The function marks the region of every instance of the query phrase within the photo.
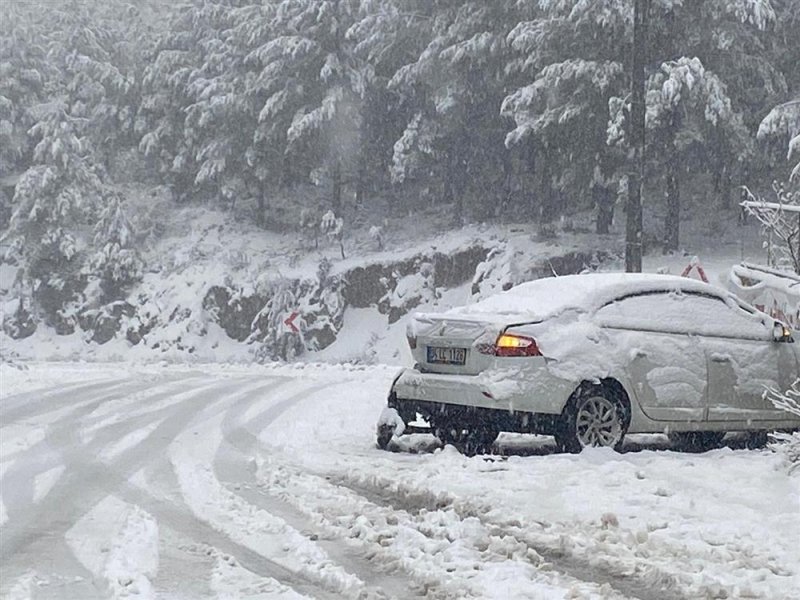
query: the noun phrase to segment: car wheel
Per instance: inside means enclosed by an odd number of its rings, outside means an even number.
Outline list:
[[[676,449],[688,452],[703,452],[720,447],[726,432],[715,431],[711,432],[707,431],[701,432],[672,432],[667,435]]]
[[[379,426],[377,430],[377,438],[376,440],[378,448],[382,450],[386,450],[394,434],[395,428],[393,425],[384,425]]]
[[[762,449],[766,447],[769,441],[768,431],[749,431],[745,440],[745,447],[748,449]]]
[[[488,427],[480,426],[475,426],[465,427],[461,425],[444,425],[435,428],[435,436],[445,445],[452,445],[463,454],[467,456],[472,456],[488,452],[499,435],[499,431]]]
[[[555,433],[556,445],[562,450],[576,454],[586,447],[610,447],[616,449],[620,448],[628,426],[627,409],[618,392],[607,386],[593,386],[582,389],[573,395],[564,411],[559,427]]]

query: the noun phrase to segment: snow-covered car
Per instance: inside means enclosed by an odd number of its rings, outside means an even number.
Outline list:
[[[743,263],[732,267],[728,277],[727,286],[730,291],[756,308],[771,315],[797,330],[800,330],[800,276],[792,272],[776,270],[765,266]]]
[[[476,303],[439,314],[415,314],[408,327],[408,339],[416,365],[401,372],[392,384],[387,405],[378,424],[378,446],[384,448],[421,415],[438,438],[470,454],[489,447],[501,431],[554,435],[560,449],[575,452],[588,445],[619,448],[626,433],[668,433],[676,443],[698,450],[718,444],[727,431],[745,431],[762,440],[770,430],[800,428],[799,418],[778,409],[764,396],[767,389],[787,390],[797,378],[800,350],[787,326],[746,304],[728,291],[694,280],[675,276],[619,273],[568,276],[531,281]]]

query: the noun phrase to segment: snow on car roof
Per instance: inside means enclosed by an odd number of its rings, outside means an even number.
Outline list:
[[[457,317],[522,314],[526,319],[539,320],[551,317],[569,310],[590,311],[621,297],[634,294],[663,291],[697,292],[727,298],[729,293],[708,284],[692,279],[670,275],[617,273],[591,273],[593,274],[572,275],[541,279],[522,284],[469,306],[455,308],[439,316]]]

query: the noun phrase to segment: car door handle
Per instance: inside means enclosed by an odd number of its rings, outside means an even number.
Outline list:
[[[720,364],[729,363],[731,362],[731,357],[727,355],[717,354],[712,354],[711,359],[712,362]]]

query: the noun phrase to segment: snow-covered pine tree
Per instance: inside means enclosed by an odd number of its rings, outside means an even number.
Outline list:
[[[0,21],[0,181],[17,176],[29,166],[35,142],[28,134],[29,129],[39,120],[44,110],[54,73],[53,65],[47,60],[47,26],[40,11],[33,11],[24,4],[12,3],[5,7],[3,17]]]
[[[784,83],[781,74],[769,66],[771,55],[761,39],[775,20],[775,13],[769,0],[713,0],[701,3],[675,3],[668,0],[657,0],[653,2],[652,33],[649,47],[651,64],[647,87],[648,162],[652,173],[665,176],[660,185],[666,192],[665,242],[668,249],[678,249],[681,202],[680,189],[681,175],[699,177],[711,171],[720,197],[719,205],[728,207],[733,177],[743,177],[752,148],[747,129],[747,102],[740,89],[745,82],[776,94]],[[608,142],[613,145],[624,140],[628,102],[621,93],[609,100]],[[727,85],[726,78],[730,78],[734,85]]]
[[[90,3],[73,1],[54,6],[49,19],[51,32],[48,38],[47,51],[48,62],[57,70],[59,89],[71,115],[85,118],[88,125],[87,139],[97,160],[108,168],[119,153],[135,147],[134,120],[140,93],[139,89],[145,53],[152,47],[153,39],[149,26],[143,22],[142,10],[123,0],[111,0],[96,6]]]
[[[66,303],[76,298],[85,285],[82,269],[85,257],[85,239],[89,224],[89,217],[104,202],[107,192],[82,135],[84,120],[68,114],[65,105],[55,105],[48,115],[31,128],[30,135],[37,141],[33,155],[34,165],[23,174],[16,186],[13,202],[14,210],[7,235],[12,249],[23,268],[29,285],[49,320],[55,323],[59,312]]]
[[[211,6],[206,12],[202,10],[206,2],[177,6],[172,16],[167,31],[161,34],[144,70],[141,89],[141,98],[135,121],[135,131],[139,138],[139,148],[155,172],[159,174],[163,182],[171,186],[174,197],[180,201],[190,197],[198,171],[197,146],[193,133],[185,124],[185,110],[192,102],[188,89],[189,82],[195,69],[202,65],[205,41],[216,37],[216,29],[210,21]]]
[[[341,213],[344,187],[351,178],[359,153],[361,108],[369,74],[351,52],[352,46],[346,35],[358,8],[356,0],[283,0],[275,4],[275,16],[272,21],[273,37],[251,51],[245,61],[258,75],[250,85],[263,101],[259,107],[256,141],[262,146],[271,145],[282,150],[283,183],[307,182],[312,173],[324,174],[331,187],[330,200],[334,212]]]
[[[407,62],[409,56],[421,50],[419,30],[417,24],[421,18],[419,12],[403,12],[398,0],[361,0],[352,23],[345,36],[353,44],[352,51],[356,60],[367,68],[366,84],[361,107],[361,123],[359,135],[359,151],[354,175],[355,199],[357,207],[361,207],[366,194],[392,194],[391,166],[393,145],[400,136],[408,120],[407,108],[397,93],[388,88],[388,83],[397,70]],[[402,8],[410,10],[409,2],[405,0]],[[417,1],[418,7],[427,10],[423,3]]]
[[[268,166],[255,150],[254,131],[257,126],[258,98],[251,88],[257,74],[247,66],[245,60],[254,42],[270,36],[274,7],[271,3],[260,4],[244,0],[225,0],[217,2],[206,2],[198,10],[196,18],[208,24],[208,29],[202,40],[202,58],[196,68],[192,70],[187,83],[187,92],[190,104],[185,108],[185,129],[193,139],[197,164],[193,185],[197,190],[206,190],[216,195],[227,205],[234,206],[237,201],[245,201],[249,206],[254,200],[257,206],[256,221],[263,226],[266,217],[264,201],[268,191],[263,187],[268,178]]]
[[[320,224],[321,231],[332,241],[339,245],[342,259],[346,259],[344,248],[344,244],[343,240],[344,234],[344,221],[342,217],[337,217],[333,211],[329,209],[322,217]]]
[[[626,89],[626,42],[631,38],[632,2],[526,2],[527,14],[507,35],[513,53],[506,69],[513,76],[516,83],[503,102],[502,113],[514,121],[515,126],[505,139],[509,147],[527,148],[528,168],[537,174],[537,187],[542,194],[537,203],[537,212],[546,219],[555,215],[563,196],[575,198],[591,198],[597,207],[597,231],[605,234],[613,218],[614,199],[622,156],[606,144],[605,125],[609,98]]]
[[[436,200],[452,206],[454,220],[461,223],[466,208],[478,209],[481,216],[496,216],[497,207],[506,205],[512,188],[513,167],[503,142],[505,123],[498,110],[503,94],[503,68],[507,51],[504,29],[510,18],[512,3],[504,0],[499,2],[468,2],[457,4],[444,1],[433,2],[420,7],[413,1],[398,3],[401,22],[413,30],[417,53],[414,61],[400,67],[389,82],[389,89],[397,93],[402,108],[408,115],[404,131],[394,145],[392,176],[396,183],[414,182]],[[413,47],[406,52],[413,55]],[[472,206],[465,204],[472,198]]]
[[[778,139],[784,142],[788,139],[788,147],[787,160],[791,162],[797,161],[792,168],[790,180],[800,185],[800,96],[773,108],[762,121],[759,126],[758,135],[759,140]]]
[[[86,271],[89,276],[97,278],[101,292],[100,303],[104,304],[124,298],[124,293],[130,285],[141,278],[143,270],[143,263],[135,242],[133,227],[125,212],[123,198],[118,194],[108,194],[94,230],[94,252],[89,259]]]
[[[720,138],[729,140],[731,146],[740,148],[739,160],[745,160],[748,144],[748,136],[740,114],[734,110],[725,85],[715,74],[705,68],[698,58],[683,57],[677,60],[662,63],[659,70],[648,77],[646,96],[646,125],[649,137],[648,144],[653,154],[663,165],[666,184],[665,248],[677,251],[679,243],[682,174],[686,172],[687,164],[692,156],[696,158]],[[621,98],[613,98],[610,103],[609,141],[614,144],[624,140],[625,131],[618,125],[624,121],[625,105]]]
[[[770,0],[716,0],[711,2],[687,3],[665,12],[654,32],[653,45],[658,62],[672,62],[679,56],[699,58],[707,71],[711,72],[723,83],[734,114],[745,130],[734,122],[727,122],[710,130],[706,128],[702,133],[706,138],[702,154],[695,154],[689,164],[703,165],[691,175],[712,174],[716,207],[733,208],[734,190],[737,184],[750,184],[750,172],[768,172],[773,168],[762,154],[752,152],[752,134],[763,115],[763,104],[773,104],[783,97],[787,88],[786,71],[780,69],[780,56],[786,49],[776,51],[775,43],[785,26],[775,10],[784,3]]]
[[[378,225],[370,226],[369,233],[369,238],[375,241],[380,251],[384,250],[385,238],[385,231],[383,226]]]

